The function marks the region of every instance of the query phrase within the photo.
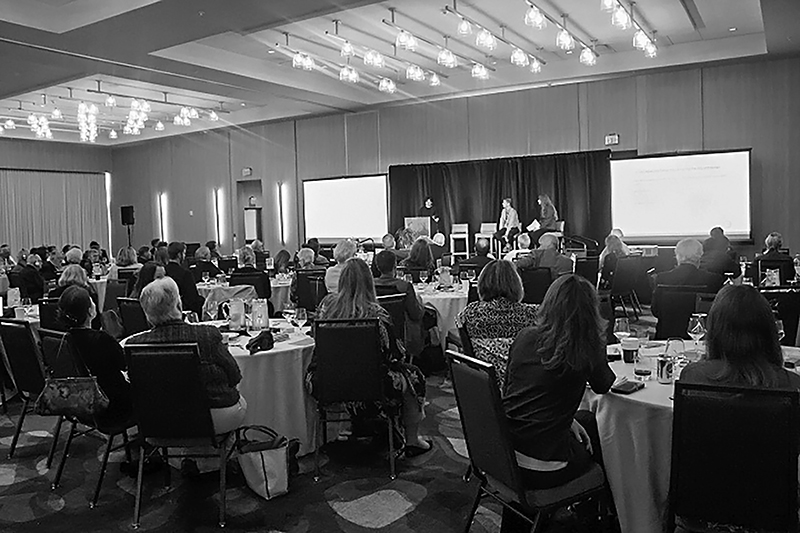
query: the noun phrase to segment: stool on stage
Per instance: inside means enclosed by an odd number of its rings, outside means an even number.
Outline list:
[[[548,233],[553,235],[557,237],[559,241],[559,250],[563,252],[564,250],[564,238],[565,220],[560,220],[556,222],[556,230],[548,232]]]
[[[474,234],[474,239],[475,243],[479,238],[484,238],[489,241],[490,249],[491,253],[495,253],[495,246],[498,245],[499,247],[499,241],[496,240],[494,236],[497,230],[497,223],[493,222],[485,222],[481,224],[479,232]],[[499,258],[499,255],[495,256]]]
[[[465,259],[469,257],[469,233],[468,224],[465,223],[461,224],[452,224],[450,235],[450,253],[455,259],[462,255]],[[456,241],[463,241],[464,249],[463,251],[456,251]]]

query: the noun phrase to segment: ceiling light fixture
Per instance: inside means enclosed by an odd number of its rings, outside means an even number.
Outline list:
[[[315,61],[308,55],[301,52],[296,52],[293,57],[292,62],[293,69],[294,68],[310,71],[316,67]]]
[[[30,127],[31,131],[35,133],[37,139],[52,139],[53,137],[52,133],[49,127],[49,122],[46,116],[32,114],[28,116],[27,122]]]
[[[526,25],[539,29],[544,29],[547,25],[547,19],[537,7],[531,5],[525,15],[524,21]]]
[[[339,80],[348,83],[357,84],[360,80],[360,76],[358,72],[352,67],[347,65],[341,67],[339,74]]]
[[[457,33],[462,36],[471,35],[473,32],[472,26],[468,20],[462,17],[458,25],[457,29]]]
[[[116,107],[117,103],[115,97],[111,95],[108,95],[105,100],[104,105],[107,107]]]
[[[457,60],[455,56],[450,50],[446,48],[442,48],[439,52],[437,56],[437,63],[447,68],[455,68],[458,64]]]
[[[436,73],[431,73],[430,77],[429,78],[429,85],[432,87],[437,87],[441,85],[441,81],[439,77]]]
[[[425,80],[425,73],[420,66],[413,64],[409,64],[406,69],[406,78],[413,81],[421,82]]]
[[[1,124],[0,126],[0,135],[4,134],[5,130],[3,126]]]
[[[530,65],[530,71],[533,73],[537,74],[541,72],[542,68],[542,64],[538,59],[534,57],[531,62]]]
[[[583,46],[579,59],[581,64],[588,66],[594,66],[596,63],[596,57],[595,52],[591,49]]]
[[[114,140],[118,138],[118,134],[117,134],[116,130],[111,130],[108,135],[109,139],[110,139]]]
[[[629,30],[632,26],[631,18],[626,9],[622,5],[618,4],[613,10],[611,21],[612,25],[616,27],[621,30]]]
[[[155,124],[154,129],[154,130],[160,132],[165,130],[165,126],[162,121],[159,121]]]
[[[489,31],[482,27],[476,38],[476,45],[487,49],[493,51],[497,46],[497,40],[493,34]]]
[[[617,4],[617,0],[601,0],[601,10],[605,12],[609,12],[609,13],[613,11]]]
[[[63,115],[59,108],[55,107],[52,112],[50,117],[54,120],[61,120],[63,119]]]
[[[16,124],[14,120],[10,119],[9,119],[4,123],[5,129],[12,130],[16,129]]]
[[[365,53],[363,60],[365,65],[371,66],[375,68],[385,68],[385,60],[384,56],[375,50],[371,49]]]
[[[391,94],[395,93],[397,89],[394,81],[388,78],[381,78],[378,87],[379,91],[386,93]]]
[[[558,33],[556,39],[556,45],[561,49],[567,51],[574,49],[575,45],[574,39],[570,33],[565,29],[567,28],[562,28]]]
[[[511,54],[510,60],[512,64],[523,68],[528,66],[530,62],[529,56],[522,50],[518,48],[514,48]]]
[[[649,41],[645,47],[644,51],[646,57],[651,59],[656,57],[658,52],[657,46],[655,44],[652,40],[650,41]]]
[[[214,122],[219,121],[219,117],[217,113],[215,111],[211,110],[208,114],[208,118],[209,120]]]
[[[340,53],[341,57],[354,57],[356,52],[354,46],[348,41],[344,41],[341,46]]]
[[[471,72],[472,77],[478,79],[483,80],[487,80],[489,77],[488,71],[484,65],[479,63],[475,63],[472,67]]]
[[[646,33],[642,29],[638,29],[635,33],[633,39],[633,46],[638,50],[643,51],[650,40]]]
[[[96,118],[98,113],[98,107],[93,103],[88,105],[81,101],[78,107],[77,118],[81,141],[93,143],[95,142],[98,134]]]
[[[410,51],[415,51],[418,45],[418,42],[414,35],[409,32],[405,30],[400,30],[397,35],[395,43],[397,47]]]

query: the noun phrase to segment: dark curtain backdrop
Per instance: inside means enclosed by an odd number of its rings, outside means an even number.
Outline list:
[[[552,198],[561,220],[566,222],[565,234],[586,236],[602,242],[611,228],[610,150],[443,163],[390,166],[389,171],[389,223],[393,232],[403,227],[405,216],[416,216],[426,197],[431,195],[441,218],[439,229],[447,235],[453,223],[469,223],[470,234],[477,232],[482,222],[498,222],[500,214],[502,198],[510,197],[524,227],[539,216],[538,194],[547,194]]]

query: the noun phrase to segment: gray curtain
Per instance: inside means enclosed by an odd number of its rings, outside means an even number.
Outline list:
[[[14,254],[18,249],[44,245],[54,245],[60,248],[63,244],[70,243],[86,248],[91,240],[96,240],[106,249],[110,248],[108,229],[108,210],[106,200],[105,174],[9,170],[0,170],[0,244],[8,242]]]

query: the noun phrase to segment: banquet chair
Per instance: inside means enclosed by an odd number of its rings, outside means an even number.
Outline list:
[[[523,302],[533,304],[541,304],[552,282],[552,273],[550,268],[545,267],[524,268],[519,272],[522,282],[524,291]]]
[[[450,242],[450,255],[457,258],[462,255],[465,259],[469,257],[469,252],[470,248],[469,243],[469,228],[467,223],[460,223],[458,224],[452,224],[449,238]],[[463,241],[463,251],[459,250],[456,244]]]
[[[471,471],[480,481],[464,530],[469,531],[481,499],[487,496],[493,499],[531,524],[531,532],[537,533],[542,525],[543,520],[556,510],[602,494],[605,489],[605,476],[601,467],[596,464],[585,474],[563,485],[548,489],[529,490],[525,488],[510,439],[509,428],[503,408],[493,365],[456,352],[448,351],[454,391],[470,461]]]
[[[654,291],[653,302],[658,304],[659,315],[656,326],[655,340],[663,340],[673,337],[678,337],[686,340],[690,338],[688,331],[689,320],[695,311],[697,295],[705,290],[705,286],[658,285]]]
[[[228,277],[229,285],[234,286],[250,285],[254,287],[259,298],[264,299],[269,299],[271,296],[271,284],[269,276],[265,273],[249,274],[251,273],[234,273]],[[270,309],[270,316],[272,316],[274,310]]]
[[[126,293],[124,296],[130,295],[133,291],[135,287],[136,281],[138,276],[138,272],[134,270],[118,270],[118,281],[125,281],[127,285]]]
[[[599,256],[594,256],[590,257],[577,257],[575,261],[575,266],[574,273],[588,280],[593,286],[597,287],[599,279],[598,280],[599,272]]]
[[[30,324],[26,320],[0,319],[0,340],[3,344],[9,369],[18,393],[23,400],[23,405],[19,415],[11,443],[8,458],[13,458],[26,415],[32,407],[32,403],[37,399],[44,387],[45,377],[41,352]]]
[[[39,311],[40,327],[46,329],[58,331],[66,331],[67,327],[60,318],[59,313],[58,302],[59,300],[55,298],[46,298],[39,301]]]
[[[384,379],[387,371],[382,352],[378,319],[338,319],[334,320],[317,320],[315,324],[315,351],[316,369],[313,382],[313,396],[316,400],[319,417],[318,441],[315,452],[315,481],[320,480],[319,451],[327,441],[327,423],[346,419],[328,420],[327,408],[346,402],[373,402],[381,404],[388,418],[389,463],[391,480],[396,478],[393,426],[398,423],[399,413],[388,405],[384,389]]]
[[[789,279],[786,278],[784,271],[784,265],[786,265],[788,261],[784,261],[767,259],[760,259],[755,262],[758,270],[757,275],[757,281],[756,286],[761,286],[765,279],[768,270],[777,270],[779,274],[779,283],[781,286],[788,285]]]
[[[310,271],[298,270],[296,273],[296,282],[297,306],[303,308],[312,313],[315,312],[320,302],[328,292],[324,282],[324,270]]]
[[[800,392],[793,390],[727,387],[679,382],[675,382],[668,522],[679,525],[677,531],[708,531],[713,523],[716,531],[798,531],[798,427],[800,423]]]
[[[125,331],[125,335],[128,336],[149,330],[150,328],[143,310],[138,300],[134,298],[118,298],[118,311]]]
[[[256,251],[255,254],[256,259],[255,261],[255,265],[258,270],[267,271],[267,260],[270,256],[269,251],[264,252]]]
[[[497,253],[495,248],[499,246],[499,241],[496,241],[495,234],[497,231],[497,222],[485,222],[481,224],[479,232],[474,234],[473,242],[476,242],[478,239],[483,238],[487,239],[489,243],[489,250],[493,253]],[[495,256],[499,258],[499,255]]]
[[[220,489],[219,526],[224,528],[226,519],[226,464],[233,450],[231,433],[215,434],[207,396],[200,374],[200,361],[197,344],[165,344],[143,345],[128,344],[125,349],[132,394],[134,414],[139,429],[140,447],[144,442],[154,448],[148,453],[141,447],[139,458],[133,528],[138,530],[140,519],[144,463],[147,456],[160,452],[166,464],[170,457],[186,458],[201,457],[219,457],[220,462],[219,477]],[[195,448],[213,446],[219,453],[186,453],[170,456],[169,448]],[[170,485],[170,467],[165,468],[165,484]]]
[[[100,472],[89,507],[94,508],[97,503],[111,452],[124,447],[128,463],[132,462],[127,430],[135,426],[135,422],[131,420],[123,421],[114,424],[104,423],[97,420],[89,420],[59,416],[57,425],[54,431],[54,439],[47,465],[49,469],[55,451],[62,422],[66,419],[71,423],[70,429],[54,479],[51,485],[51,490],[58,488],[74,438],[97,433],[103,436],[106,445],[101,464]],[[52,360],[51,375],[55,377],[87,377],[86,373],[81,371],[76,363],[76,348],[71,341],[70,333],[41,330],[39,332],[44,360]],[[122,436],[122,443],[114,447],[114,442],[117,436]],[[79,424],[86,429],[77,429]]]
[[[227,275],[237,268],[238,268],[238,259],[235,257],[227,257],[223,258],[218,258],[218,267],[221,272]]]
[[[617,264],[611,283],[610,293],[612,302],[616,305],[619,302],[627,318],[627,314],[626,298],[629,300],[634,314],[634,318],[638,320],[639,312],[641,312],[641,307],[635,289],[637,282],[643,274],[641,261],[641,257],[622,257],[618,259]]]
[[[127,281],[123,280],[107,280],[105,297],[103,305],[103,311],[117,310],[118,308],[117,298],[123,298],[127,296]]]
[[[615,311],[610,295],[610,294],[598,294],[600,315],[606,322],[606,334],[605,336],[607,344],[612,344],[618,342],[613,334],[615,315]]]
[[[700,292],[695,295],[695,302],[694,313],[700,313],[707,314],[709,313],[716,295],[717,294],[711,293],[706,293]]]
[[[387,311],[390,316],[392,321],[395,338],[405,340],[406,313],[405,308],[405,294],[389,294],[387,295],[379,295],[377,299],[380,306]]]

